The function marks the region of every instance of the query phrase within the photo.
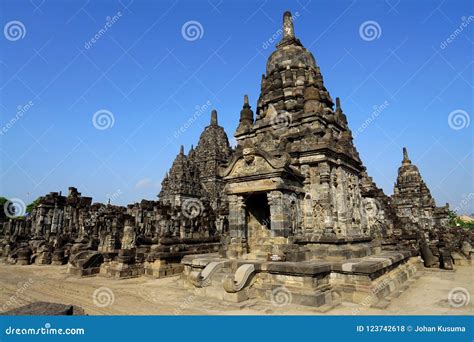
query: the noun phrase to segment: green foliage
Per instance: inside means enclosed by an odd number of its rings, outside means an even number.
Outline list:
[[[474,222],[466,222],[460,219],[455,211],[450,210],[449,213],[449,225],[451,226],[455,226],[460,227],[464,229],[474,229]]]
[[[457,225],[462,228],[467,229],[474,229],[474,222],[464,222],[460,220],[458,220]]]
[[[27,205],[26,209],[26,213],[31,214],[34,209],[38,206],[40,199],[41,198],[38,198],[31,203]]]
[[[8,199],[4,197],[0,197],[0,206],[3,207],[4,205],[8,200]]]

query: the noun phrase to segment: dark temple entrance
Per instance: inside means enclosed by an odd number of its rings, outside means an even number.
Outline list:
[[[261,244],[262,240],[270,236],[271,221],[270,212],[267,195],[266,193],[256,193],[249,196],[246,200],[246,219],[248,244],[251,251],[259,250],[259,244]]]

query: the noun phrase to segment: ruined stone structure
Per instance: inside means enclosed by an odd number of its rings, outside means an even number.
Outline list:
[[[167,276],[182,272],[183,267],[180,263],[182,257],[188,254],[217,252],[219,245],[219,239],[216,227],[216,216],[210,207],[199,200],[199,195],[194,195],[197,202],[193,202],[186,208],[180,203],[172,203],[165,201],[144,201],[124,207],[97,203],[91,205],[92,197],[82,197],[76,188],[70,187],[68,197],[54,192],[38,199],[38,204],[31,214],[24,220],[15,219],[2,223],[0,250],[2,256],[12,263],[23,264],[64,264],[69,262],[69,272],[79,276],[89,276],[99,274],[106,276],[119,278],[139,276],[144,274],[156,277]],[[187,185],[178,189],[187,189]]]
[[[225,131],[217,122],[217,112],[212,111],[210,125],[206,127],[195,150],[191,149],[187,156],[182,146],[163,182],[158,201],[143,201],[125,207],[92,203],[92,197],[82,197],[76,188],[70,188],[67,197],[57,193],[51,193],[39,199],[39,203],[26,220],[13,220],[3,223],[2,253],[9,261],[24,264],[36,263],[43,264],[63,264],[69,261],[69,273],[81,276],[101,275],[119,278],[146,275],[157,277],[167,276],[182,272],[184,266],[180,263],[183,256],[190,254],[218,252],[221,233],[227,228],[227,202],[223,192],[223,180],[218,174],[219,168],[226,164],[232,152]]]
[[[291,13],[285,12],[283,19],[283,37],[268,59],[255,114],[246,95],[235,135],[237,143],[235,150],[230,147],[226,132],[218,123],[217,112],[212,110],[210,123],[203,131],[196,146],[186,154],[183,146],[163,180],[158,200],[131,204],[126,207],[94,203],[71,187],[67,196],[54,192],[42,197],[33,212],[24,219],[9,219],[0,215],[0,257],[17,264],[68,264],[69,273],[79,276],[99,275],[117,278],[146,276],[161,277],[182,273],[186,286],[201,288],[204,295],[240,302],[252,298],[265,298],[280,304],[285,301],[327,309],[343,301],[368,305],[383,301],[402,288],[421,266],[417,255],[422,256],[425,266],[452,269],[454,263],[470,262],[472,251],[472,233],[448,226],[448,206],[438,208],[416,166],[412,164],[405,149],[393,196],[387,196],[368,174],[353,143],[352,134],[339,97],[334,101],[325,86],[321,72],[314,57],[295,36]]]

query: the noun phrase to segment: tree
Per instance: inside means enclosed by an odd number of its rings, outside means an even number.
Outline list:
[[[8,199],[4,197],[0,197],[0,206],[3,207],[4,205],[8,200]]]
[[[40,197],[39,197],[31,203],[27,205],[26,209],[26,213],[31,214],[34,209],[38,206],[40,201]]]
[[[474,229],[474,222],[470,221],[466,221],[459,217],[455,211],[450,210],[448,215],[449,219],[449,225],[453,227],[453,226],[460,227],[464,229]]]
[[[8,199],[4,197],[0,197],[0,219],[4,220],[3,219],[7,216],[6,215],[4,208],[5,204],[8,200]]]

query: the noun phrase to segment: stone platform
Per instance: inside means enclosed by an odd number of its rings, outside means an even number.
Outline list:
[[[48,302],[35,302],[5,312],[0,314],[0,315],[13,316],[63,316],[80,315],[84,315],[84,310],[80,307],[75,305],[65,304],[52,303]]]
[[[251,299],[263,299],[271,301],[276,306],[290,303],[315,307],[319,308],[324,311],[331,309],[342,301],[359,304],[374,305],[394,294],[405,289],[407,281],[414,276],[421,266],[419,259],[412,257],[409,251],[385,251],[375,255],[358,258],[353,258],[342,261],[316,260],[299,261],[299,262],[234,259],[221,258],[216,254],[186,256],[183,260],[184,268],[183,277],[187,287],[199,289],[198,294],[233,302],[241,302]]]

